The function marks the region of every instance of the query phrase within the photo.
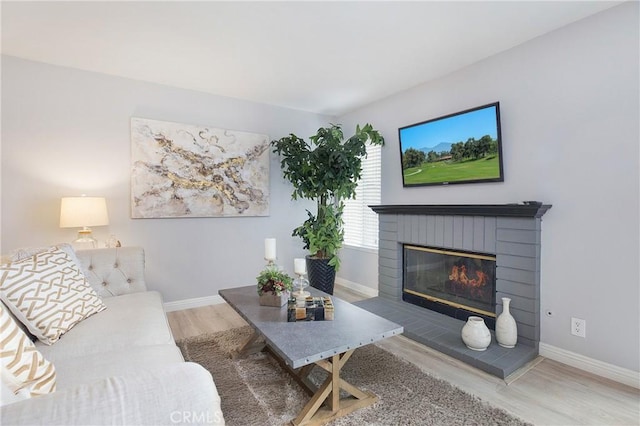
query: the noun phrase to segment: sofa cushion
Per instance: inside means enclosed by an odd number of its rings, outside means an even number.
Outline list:
[[[224,418],[220,408],[220,399],[210,374],[200,365],[188,362],[169,365],[162,369],[142,369],[135,375],[115,376],[86,385],[58,391],[52,394],[7,405],[0,412],[0,424],[44,425],[50,426],[57,425],[158,425],[194,424],[225,425]]]
[[[0,406],[2,406],[27,399],[27,398],[20,395],[15,394],[10,386],[3,381],[0,381]]]
[[[119,248],[78,250],[76,254],[83,271],[89,283],[99,296],[103,298],[142,291],[146,291],[144,271],[145,265],[145,257],[144,250],[140,247],[123,247]]]
[[[53,392],[56,388],[56,372],[53,364],[46,360],[31,341],[10,316],[0,303],[0,360],[2,368],[1,374],[3,389],[8,388],[21,399]]]
[[[56,360],[57,382],[57,389],[60,391],[115,376],[135,375],[141,370],[146,368],[161,371],[168,365],[185,362],[178,347],[173,344],[162,344],[164,345],[131,346],[124,350],[120,350],[90,354],[74,358],[60,359]]]
[[[36,346],[50,360],[55,363],[59,360],[81,356],[95,353],[125,350],[132,346],[167,344],[175,344],[164,312],[161,295],[154,291],[150,291],[105,298],[103,301],[107,308],[104,312],[86,319],[67,333],[55,344],[48,347],[37,341]]]
[[[21,261],[0,265],[0,297],[18,319],[28,327],[29,331],[45,344],[53,344],[65,333],[81,321],[94,314],[103,311],[106,307],[88,284],[77,263],[63,250],[55,246],[48,250],[34,255]]]

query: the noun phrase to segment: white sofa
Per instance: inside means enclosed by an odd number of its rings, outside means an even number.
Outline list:
[[[144,251],[140,248],[129,247],[77,251],[77,257],[90,284],[102,298],[107,309],[85,319],[62,336],[59,341],[50,346],[36,341],[37,349],[55,366],[57,385],[55,393],[15,402],[3,401],[0,415],[1,425],[95,425],[102,424],[137,425],[224,424],[219,397],[210,373],[198,364],[185,362],[173,338],[163,307],[161,296],[158,292],[146,290],[144,278]]]

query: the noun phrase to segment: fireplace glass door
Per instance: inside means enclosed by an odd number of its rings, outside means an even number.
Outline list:
[[[404,245],[404,252],[403,299],[441,312],[463,320],[471,314],[495,318],[495,287],[496,257],[491,255],[438,249],[408,245]],[[420,299],[430,302],[427,307]],[[417,297],[418,303],[414,301]]]

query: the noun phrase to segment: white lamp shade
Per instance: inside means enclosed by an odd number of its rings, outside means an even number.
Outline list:
[[[60,228],[79,227],[104,226],[109,224],[106,202],[105,197],[63,197],[61,200],[60,223]]]

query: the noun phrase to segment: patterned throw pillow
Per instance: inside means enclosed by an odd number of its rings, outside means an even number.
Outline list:
[[[46,246],[44,247],[27,247],[19,248],[10,253],[10,255],[0,257],[0,264],[22,261],[35,255],[49,250],[54,247],[54,246]],[[55,245],[58,248],[67,253],[76,264],[81,265],[72,246],[68,243],[60,243]],[[17,320],[11,311],[9,310],[9,314],[12,315],[17,324],[27,335],[31,341],[38,340],[21,321]]]
[[[24,399],[53,392],[56,387],[56,374],[53,364],[47,361],[9,315],[6,309],[0,303],[0,342],[0,354],[2,385],[7,387],[20,399]]]
[[[107,308],[102,301],[88,284],[79,267],[66,252],[55,246],[48,250],[18,262],[0,265],[0,297],[18,319],[28,327],[29,331],[45,344],[53,344],[66,332],[81,321]]]

